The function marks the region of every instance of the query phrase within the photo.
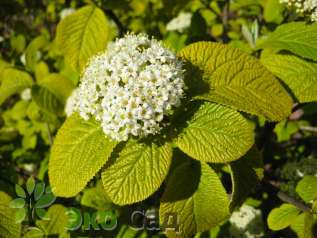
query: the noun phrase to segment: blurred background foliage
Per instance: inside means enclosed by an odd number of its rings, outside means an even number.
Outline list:
[[[15,184],[23,185],[29,177],[33,176],[38,181],[44,181],[48,185],[47,167],[50,147],[56,132],[65,119],[64,110],[65,101],[78,82],[80,73],[67,64],[56,44],[55,38],[57,25],[60,20],[77,9],[88,4],[96,4],[105,14],[109,23],[109,38],[113,39],[128,32],[144,32],[161,40],[176,52],[192,42],[201,41],[214,41],[227,43],[257,57],[260,51],[256,48],[256,42],[259,37],[275,30],[280,24],[297,20],[305,20],[305,16],[300,16],[288,9],[277,0],[98,0],[94,1],[56,0],[0,0],[0,191],[0,213],[12,214],[1,206],[8,203],[9,197],[15,198]],[[283,226],[283,230],[273,231],[268,228],[266,220],[271,210],[292,199],[301,206],[306,206],[312,201],[306,201],[298,185],[303,179],[317,176],[317,103],[295,105],[291,117],[277,124],[265,121],[264,119],[254,120],[258,132],[257,144],[263,154],[264,168],[264,179],[262,183],[247,200],[245,205],[223,225],[203,234],[197,234],[197,237],[304,237],[296,227]],[[14,237],[21,232],[22,237],[46,237],[50,235],[57,235],[61,237],[79,236],[92,237],[165,237],[157,231],[137,232],[128,228],[130,212],[137,209],[156,214],[158,203],[156,195],[141,203],[126,207],[114,206],[101,189],[96,177],[83,192],[73,199],[58,199],[48,212],[54,217],[53,222],[57,220],[63,221],[62,211],[67,207],[74,207],[90,212],[110,210],[118,216],[119,223],[115,231],[89,231],[82,229],[72,232],[63,232],[63,222],[51,224],[36,219],[23,222],[22,227],[14,227],[14,231],[5,233],[6,224],[0,226],[0,237]],[[222,180],[230,192],[231,187],[228,170],[225,165],[218,170],[222,172]],[[249,214],[252,219],[244,226],[238,221],[244,213]]]

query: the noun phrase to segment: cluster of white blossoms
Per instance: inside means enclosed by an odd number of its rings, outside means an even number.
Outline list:
[[[96,56],[91,59],[83,73],[79,86],[73,93],[67,102],[65,110],[68,116],[75,111],[79,112],[80,116],[86,120],[92,116],[101,123],[104,133],[111,138],[118,141],[123,141],[128,140],[129,136],[144,137],[151,134],[157,134],[161,129],[164,124],[163,122],[164,117],[172,113],[174,107],[178,107],[184,94],[184,73],[182,62],[178,60],[174,53],[162,46],[161,43],[154,39],[149,39],[148,35],[142,34],[137,35],[130,34],[109,44],[105,52]]]
[[[317,21],[317,0],[280,0],[281,3],[285,3],[290,7],[294,7],[298,13],[306,13],[310,14],[310,17],[312,21]]]
[[[230,226],[230,232],[233,237],[248,238],[262,237],[264,232],[263,231],[264,228],[262,219],[261,214],[261,210],[253,208],[253,207],[248,205],[244,205],[237,211],[233,212],[229,220],[231,225]]]

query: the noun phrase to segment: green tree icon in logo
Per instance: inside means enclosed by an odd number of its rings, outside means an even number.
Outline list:
[[[26,183],[26,189],[16,183],[15,190],[18,197],[10,202],[10,207],[16,209],[15,219],[16,223],[20,223],[25,220],[27,220],[30,222],[34,221],[36,216],[43,220],[48,219],[46,208],[53,204],[56,199],[49,186],[45,186],[45,183],[43,182],[36,183],[33,177],[30,177]]]

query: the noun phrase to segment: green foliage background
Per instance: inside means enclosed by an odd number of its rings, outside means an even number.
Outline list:
[[[165,234],[158,231],[133,231],[129,226],[131,212],[138,209],[153,213],[158,216],[173,210],[181,214],[179,222],[183,233],[177,237],[250,237],[235,233],[232,228],[233,222],[227,218],[244,203],[260,210],[263,226],[257,225],[262,234],[251,237],[316,237],[317,181],[317,24],[309,23],[307,16],[298,14],[275,0],[100,0],[93,1],[55,0],[30,1],[24,0],[1,0],[0,8],[0,237],[47,237],[53,235],[63,237],[176,237],[173,232]],[[80,74],[88,59],[106,47],[106,43],[128,32],[144,32],[162,41],[185,61],[190,62],[187,75],[192,89],[189,94],[192,98],[209,102],[186,105],[190,115],[193,109],[196,115],[185,122],[175,116],[180,133],[173,143],[144,145],[132,141],[119,153],[120,159],[107,170],[97,173],[102,168],[117,144],[102,139],[103,134],[94,121],[80,121],[75,114],[65,122],[64,106],[67,99],[78,83]],[[57,189],[56,193],[60,196],[48,210],[49,222],[30,215],[21,225],[16,223],[15,216],[20,216],[9,206],[11,200],[17,197],[15,184],[23,186],[30,176]],[[75,231],[67,231],[63,228],[67,222],[65,212],[67,207],[76,207],[83,212],[110,211],[118,217],[118,227],[113,231],[88,231],[82,228]],[[167,30],[168,23],[182,12],[191,13],[191,23],[185,29]],[[152,162],[155,178],[144,176],[141,165],[148,161]],[[126,176],[124,169],[135,165],[140,167],[131,176],[136,180],[123,180]],[[136,184],[146,184],[138,194],[123,189]],[[70,147],[65,146],[67,141],[75,141],[73,158],[66,157]],[[70,8],[77,11],[62,19],[62,12]],[[189,194],[186,200],[170,201],[184,194]],[[207,84],[210,92],[204,94],[201,90]],[[202,79],[203,86],[199,85],[197,78]],[[226,150],[218,150],[219,143]],[[70,162],[72,167],[62,166]]]

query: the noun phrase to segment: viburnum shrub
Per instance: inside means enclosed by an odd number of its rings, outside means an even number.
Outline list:
[[[0,12],[0,85],[0,237],[56,236],[127,237],[131,236],[180,238],[205,237],[274,237],[277,230],[279,236],[288,237],[296,233],[299,238],[313,237],[317,208],[316,116],[317,86],[317,0],[266,0],[256,1],[234,0],[199,0],[191,1],[139,0],[44,1],[40,4],[29,4],[30,1],[18,0],[1,4]],[[67,216],[78,210],[84,217],[70,226]],[[99,219],[110,213],[106,224]],[[25,192],[21,186],[28,177],[35,178],[27,180]],[[57,196],[71,199],[56,199],[57,204],[51,204]],[[33,181],[41,181],[37,187]]]
[[[292,100],[280,83],[254,58],[238,50],[219,43],[203,42],[194,43],[186,47],[177,55],[167,48],[162,43],[143,34],[129,34],[110,43],[105,51],[93,56],[83,70],[79,86],[73,92],[66,105],[66,111],[68,118],[59,131],[53,145],[49,167],[49,176],[54,193],[59,196],[69,197],[78,194],[97,173],[100,169],[105,192],[115,204],[123,205],[136,203],[148,198],[161,188],[165,190],[161,199],[160,215],[163,223],[165,215],[173,212],[179,215],[181,230],[184,234],[205,230],[220,223],[229,216],[229,211],[239,204],[245,195],[239,190],[243,183],[239,177],[240,172],[254,174],[252,187],[261,176],[260,166],[261,162],[254,144],[254,127],[251,114],[262,116],[270,120],[281,120],[291,113]],[[228,163],[231,171],[234,186],[230,199],[216,172],[210,163]],[[196,227],[186,223],[187,215],[198,221]],[[199,210],[199,216],[194,216]]]

